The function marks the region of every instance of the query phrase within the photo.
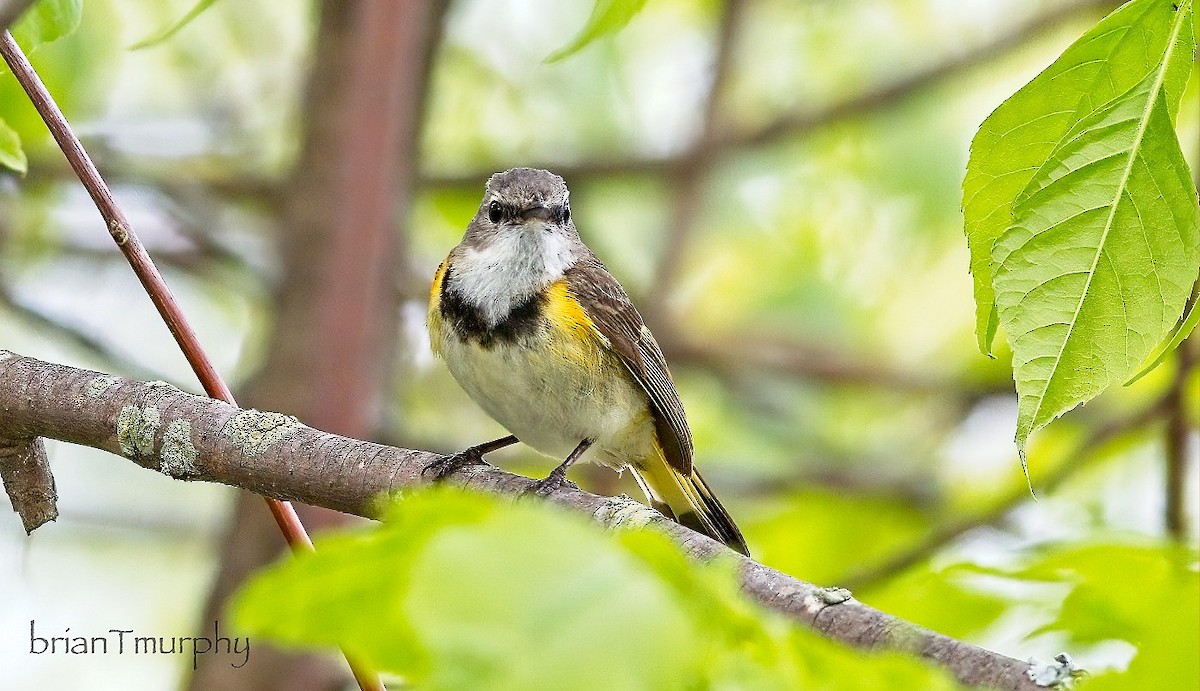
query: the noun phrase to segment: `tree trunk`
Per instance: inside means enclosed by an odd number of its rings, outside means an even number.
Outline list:
[[[375,434],[388,388],[399,320],[393,294],[404,265],[403,231],[415,177],[417,141],[431,52],[445,3],[396,3],[389,0],[326,0],[319,5],[320,15],[304,105],[304,142],[286,193],[278,235],[284,271],[276,298],[275,321],[262,368],[241,396],[252,406],[294,414],[310,425],[342,434],[370,438]],[[346,686],[350,676],[343,662],[325,658],[297,655],[257,646],[247,666],[237,670],[222,662],[202,663],[190,680],[190,689],[334,689]],[[221,619],[226,598],[251,572],[278,557],[284,546],[260,498],[244,492],[239,498],[221,552],[221,568],[200,625]],[[348,517],[328,510],[296,506],[311,532],[343,522]]]

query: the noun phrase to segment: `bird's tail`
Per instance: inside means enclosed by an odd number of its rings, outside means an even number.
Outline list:
[[[690,474],[681,472],[661,458],[652,458],[649,463],[631,468],[635,478],[654,508],[679,523],[719,541],[744,555],[749,556],[749,552],[741,532],[729,514],[705,482],[697,469],[693,467]]]

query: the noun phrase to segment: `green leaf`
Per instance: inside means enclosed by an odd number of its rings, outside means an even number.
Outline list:
[[[155,46],[168,40],[216,2],[216,0],[199,0],[194,6],[177,21],[147,38],[132,44],[128,49],[137,50]]]
[[[1147,374],[1157,368],[1176,347],[1186,339],[1200,322],[1200,300],[1192,303],[1185,318],[1181,319],[1171,338],[1158,348],[1147,360],[1147,364],[1143,365],[1136,374],[1131,377],[1124,385],[1130,386]]]
[[[23,175],[27,172],[27,160],[18,133],[9,126],[4,120],[0,118],[0,166],[6,167]]]
[[[1165,0],[1137,0],[1100,23],[1089,35],[1087,52],[1071,56],[1076,70],[1099,64],[1099,75],[1140,74],[1140,78],[1127,89],[1106,100],[1085,96],[1069,109],[1070,126],[1009,205],[1013,220],[991,249],[995,306],[1011,347],[1019,405],[1016,440],[1023,461],[1029,435],[1054,418],[1095,396],[1114,381],[1126,380],[1178,322],[1200,265],[1200,217],[1195,188],[1172,125],[1190,71],[1193,48],[1190,1],[1175,9]],[[1104,59],[1137,35],[1142,46],[1161,46],[1160,53],[1144,55],[1145,69]],[[1070,94],[1071,75],[1063,72],[1058,83],[1028,85],[1021,92],[1035,93],[1062,87]],[[1020,125],[1012,130],[1019,137],[1028,135]]]
[[[684,558],[648,560],[622,548],[588,523],[532,503],[506,504],[492,498],[449,490],[413,495],[399,503],[385,528],[366,538],[343,537],[322,542],[315,556],[279,565],[250,585],[240,600],[239,617],[256,632],[289,642],[339,642],[373,664],[431,688],[589,688],[589,680],[608,677],[614,688],[681,688],[702,673],[705,646],[696,618],[714,616],[677,596],[676,589],[655,574],[659,569],[686,578]],[[641,534],[634,541],[666,539]],[[699,588],[699,601],[712,600]]]
[[[993,594],[977,591],[964,581],[962,570],[953,568],[933,569],[926,565],[918,565],[865,592],[855,591],[867,603],[889,613],[951,637],[969,639],[996,621],[1006,610],[1004,600]]]
[[[770,512],[744,526],[755,536],[756,558],[763,563],[788,573],[804,574],[805,578],[817,583],[839,583],[848,575],[859,571],[866,564],[882,561],[921,537],[930,528],[928,517],[910,503],[891,497],[848,496],[845,492],[823,489],[808,489],[782,497],[778,512]]]
[[[1041,630],[1066,632],[1075,645],[1090,644],[1111,640],[1125,640],[1138,649],[1126,671],[1094,674],[1086,689],[1171,689],[1200,688],[1200,626],[1200,576],[1196,569],[1196,551],[1171,545],[1090,545],[1051,552],[1018,575],[1028,578],[1072,583],[1072,588],[1055,620]]]
[[[27,52],[42,44],[48,43],[73,33],[79,25],[82,14],[82,0],[38,0],[21,18],[13,27],[12,34],[17,43]]]
[[[964,186],[963,210],[974,281],[977,339],[980,350],[990,356],[998,322],[993,283],[995,264],[992,253],[994,242],[1014,223],[1013,203],[1068,133],[1097,109],[1132,89],[1157,68],[1160,59],[1176,39],[1172,37],[1192,4],[1185,1],[1177,14],[1168,0],[1135,0],[1116,10],[1069,47],[1054,63],[996,109],[981,126],[973,140]],[[1176,66],[1164,87],[1172,114],[1177,106],[1187,74]],[[1191,53],[1175,49],[1172,63],[1188,61]]]
[[[555,51],[545,59],[546,63],[558,62],[577,52],[599,38],[617,33],[628,24],[637,13],[641,11],[646,4],[646,0],[596,0],[589,18],[583,29],[569,44]]]
[[[898,688],[955,689],[947,675],[911,659],[869,655],[834,643],[759,608],[740,593],[731,563],[695,564],[664,536],[650,530],[607,533],[585,519],[540,502],[510,501],[446,487],[409,495],[393,506],[383,527],[352,535],[322,536],[315,552],[285,561],[259,573],[236,597],[233,608],[238,628],[282,643],[337,645],[377,669],[401,674],[409,684],[432,689],[566,689],[823,688],[856,689]]]

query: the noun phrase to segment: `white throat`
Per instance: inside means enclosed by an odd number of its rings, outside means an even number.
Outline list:
[[[569,236],[562,232],[544,232],[538,229],[508,227],[493,235],[485,245],[478,248],[465,246],[463,251],[454,261],[448,287],[481,311],[489,326],[494,326],[506,318],[512,310],[544,287],[561,278],[566,270],[578,260],[575,244]]]

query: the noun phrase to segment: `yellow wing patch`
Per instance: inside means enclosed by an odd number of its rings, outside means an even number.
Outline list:
[[[573,292],[570,291],[565,280],[560,279],[546,288],[545,316],[554,327],[567,332],[570,337],[580,340],[595,338],[605,339],[591,320]]]
[[[569,288],[565,279],[561,279],[547,287],[543,314],[550,328],[550,346],[557,356],[580,365],[595,376],[608,376],[615,370],[620,370],[619,358],[611,351],[611,343],[599,330],[589,317],[575,295]]]
[[[443,281],[447,266],[447,261],[443,261],[436,270],[430,290],[430,311],[436,310],[440,302],[440,294]]]
[[[427,314],[427,330],[429,335],[431,348],[435,355],[441,356],[441,342],[442,320],[440,312],[440,297],[442,285],[448,260],[441,263],[434,276],[430,291],[429,306]]]

